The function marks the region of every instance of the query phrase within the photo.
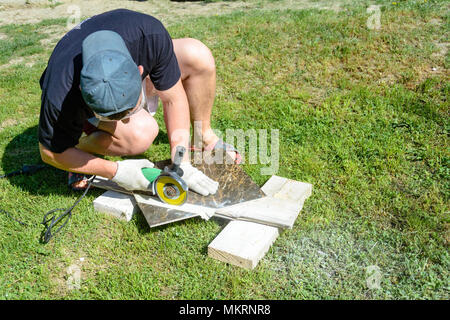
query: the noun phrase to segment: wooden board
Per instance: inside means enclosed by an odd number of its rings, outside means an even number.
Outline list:
[[[292,227],[301,209],[306,198],[310,197],[312,190],[312,185],[307,183],[300,182],[276,176],[272,176],[261,189],[265,193],[266,197],[257,199],[216,210],[216,215],[221,212],[239,220],[246,220],[258,221],[258,223],[243,221],[232,221],[224,228],[208,247],[208,256],[221,261],[249,269],[253,269],[262,258],[276,239],[282,229],[267,225],[268,224]]]
[[[266,182],[261,188],[261,191],[267,196],[272,196],[276,194],[286,183],[288,179],[274,175],[268,179]]]
[[[311,195],[312,189],[312,184],[292,180],[276,176],[272,176],[260,190],[269,196],[229,206],[216,210],[216,215],[236,220],[240,220],[256,222],[282,228],[292,228],[303,206],[305,200]]]
[[[293,180],[281,177],[274,175],[267,181],[261,189],[265,195],[276,198],[281,199],[297,202],[299,205],[305,201],[312,193],[312,184],[307,183]]]
[[[210,244],[208,247],[208,256],[217,260],[248,269],[254,269],[260,260],[266,253],[279,234],[279,232],[277,228],[257,223],[242,221],[231,221]]]
[[[263,224],[283,228],[292,228],[295,221],[301,208],[297,203],[297,202],[270,197],[265,197],[263,198],[257,199],[230,206],[216,210],[216,215],[220,217],[228,217],[235,220],[249,221]]]

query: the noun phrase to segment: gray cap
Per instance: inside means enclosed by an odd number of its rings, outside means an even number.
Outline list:
[[[87,105],[96,113],[103,116],[108,116],[135,107],[139,99],[141,91],[141,77],[137,66],[131,56],[122,37],[118,33],[108,30],[102,30],[91,34],[82,42],[82,51],[83,67],[81,73],[80,83],[82,96]]]

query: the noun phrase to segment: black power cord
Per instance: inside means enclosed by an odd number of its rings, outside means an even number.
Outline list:
[[[23,165],[21,169],[5,174],[0,176],[0,179],[3,178],[19,175],[23,174],[30,175],[36,173],[36,172],[48,167],[47,165]]]
[[[89,180],[88,186],[84,192],[75,202],[71,207],[66,209],[64,208],[60,208],[54,209],[49,211],[45,214],[41,223],[45,226],[45,230],[43,232],[41,236],[41,241],[44,243],[48,243],[54,235],[55,235],[67,224],[70,219],[72,215],[72,211],[79,202],[83,199],[90,188],[92,183],[96,176],[92,176]],[[65,219],[63,223],[58,227],[54,233],[52,233],[53,228],[60,223],[64,219]],[[54,214],[59,211],[63,211],[63,213],[58,216]],[[51,216],[48,218],[46,217]]]
[[[2,209],[0,209],[0,212],[4,213],[11,219],[15,221],[24,226],[28,226],[27,224],[17,219],[16,219],[13,217],[6,211]]]
[[[45,214],[41,223],[45,228],[41,235],[41,243],[47,243],[67,224],[70,219],[72,215],[72,211],[79,202],[84,198],[91,186],[93,181],[96,176],[92,176],[89,180],[88,185],[85,190],[83,194],[79,197],[71,207],[67,208],[60,208],[54,209],[49,211]],[[49,167],[45,165],[24,165],[22,169],[14,171],[4,175],[0,176],[0,179],[13,176],[24,174],[30,175],[40,170]],[[4,213],[10,218],[15,221],[24,226],[28,226],[27,224],[11,216],[6,210],[0,209],[0,212]],[[52,232],[55,227],[64,220],[64,222],[55,230],[57,231]],[[55,213],[63,210],[63,213],[58,216]]]

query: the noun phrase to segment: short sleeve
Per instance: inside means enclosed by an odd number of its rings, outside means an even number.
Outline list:
[[[167,32],[152,35],[152,44],[153,48],[148,49],[154,52],[155,62],[150,72],[150,77],[156,89],[161,91],[168,90],[177,83],[181,76],[181,74],[176,56],[173,49],[172,39],[166,30],[163,30]]]
[[[42,99],[38,134],[39,142],[45,147],[51,151],[57,153],[61,153],[68,149],[77,145],[83,129],[84,120],[86,117],[84,110],[81,108],[73,108],[73,106],[64,103],[60,108],[51,103],[47,97],[43,95]]]

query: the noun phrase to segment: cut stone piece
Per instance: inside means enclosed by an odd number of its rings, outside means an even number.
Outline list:
[[[193,217],[199,216],[207,221],[214,213],[214,209],[212,208],[186,203],[179,206],[166,204],[160,201],[157,197],[135,194],[135,198],[145,217],[150,227],[156,227],[168,223],[182,220]]]
[[[239,165],[233,164],[208,164],[204,162],[200,165],[193,165],[204,173],[209,177],[219,183],[219,189],[215,195],[203,196],[193,191],[189,190],[187,200],[183,205],[184,209],[180,206],[175,208],[171,207],[169,208],[150,192],[141,191],[131,192],[122,188],[115,183],[102,177],[98,177],[93,181],[93,185],[100,188],[136,195],[138,205],[150,226],[153,227],[198,216],[200,211],[197,207],[205,208],[209,216],[209,208],[220,208],[254,199],[263,197],[264,195],[257,184],[247,175]],[[156,167],[161,169],[170,164],[170,159],[154,163]],[[189,206],[186,205],[194,205],[193,211],[186,210]]]
[[[93,186],[99,188],[106,190],[114,191],[120,193],[127,194],[133,196],[133,192],[125,189],[121,187],[114,182],[106,178],[100,176],[96,176],[92,183]],[[147,192],[141,191],[140,194],[152,195],[151,191]]]
[[[123,220],[130,221],[133,215],[139,211],[139,209],[133,196],[113,191],[107,191],[93,201],[94,208],[96,211],[109,214]]]
[[[249,269],[255,268],[259,261],[264,256],[279,234],[278,228],[251,222],[243,221],[231,221],[208,246],[208,256],[215,259],[241,267]]]

